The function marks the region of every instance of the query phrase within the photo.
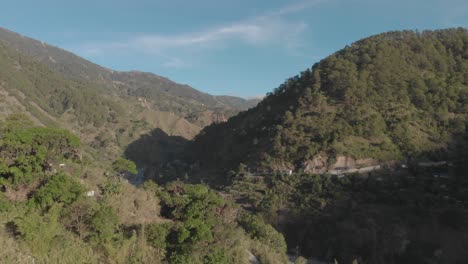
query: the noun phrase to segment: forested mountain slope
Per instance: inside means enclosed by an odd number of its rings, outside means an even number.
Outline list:
[[[125,72],[115,71],[95,64],[67,51],[27,37],[17,34],[6,29],[0,28],[0,40],[11,49],[15,50],[39,62],[48,66],[53,70],[60,73],[65,77],[69,79],[80,80],[84,80],[101,83],[107,86],[121,88],[122,92],[132,95],[146,97],[147,99],[158,100],[159,104],[165,99],[177,101],[181,104],[192,104],[192,108],[198,106],[203,109],[219,107],[223,110],[230,107],[234,110],[244,110],[253,106],[259,101],[255,100],[247,100],[233,96],[232,100],[226,100],[226,96],[215,96],[201,92],[187,85],[179,84],[168,79],[151,73],[146,73],[137,71]],[[204,107],[199,106],[203,103]]]
[[[204,129],[195,139],[189,148],[192,162],[198,160],[202,168],[229,169],[236,168],[241,162],[253,167],[281,169],[306,170],[309,164],[326,167],[335,162],[338,157],[361,159],[370,158],[379,162],[384,161],[415,159],[446,159],[452,142],[467,128],[468,110],[468,31],[462,28],[419,32],[408,31],[384,33],[360,40],[329,56],[297,76],[291,78],[270,94],[256,107],[231,118],[225,123],[212,125]]]
[[[289,252],[321,260],[325,263],[465,263],[467,258],[468,210],[467,149],[468,145],[468,30],[459,28],[443,30],[418,32],[409,31],[384,33],[358,41],[331,55],[299,75],[288,80],[255,107],[229,119],[226,123],[212,125],[204,129],[188,146],[188,180],[210,182],[253,214],[260,215],[284,234],[288,245]],[[388,165],[367,173],[331,173],[330,168],[354,166],[367,166],[366,164]]]
[[[68,128],[79,134],[83,141],[96,148],[106,149],[105,154],[114,157],[121,153],[124,147],[152,129],[160,129],[170,136],[180,136],[187,139],[193,138],[203,127],[213,122],[221,121],[239,111],[252,106],[257,102],[234,97],[229,99],[214,96],[200,92],[186,85],[181,85],[159,76],[149,73],[135,72],[117,72],[92,63],[66,51],[0,28],[0,110],[0,116],[5,116],[11,113],[22,112],[27,113],[36,124]]]

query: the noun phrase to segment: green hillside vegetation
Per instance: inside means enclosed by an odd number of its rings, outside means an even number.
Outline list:
[[[154,101],[161,111],[168,111],[184,115],[194,112],[201,111],[209,109],[218,111],[227,114],[232,115],[232,111],[240,110],[245,110],[254,106],[259,102],[255,100],[247,100],[239,97],[221,96],[214,96],[204,93],[202,93],[187,85],[183,85],[173,82],[166,78],[149,73],[133,71],[134,72],[114,72],[112,76],[113,83],[121,88],[126,90],[129,95],[143,97]]]
[[[417,169],[374,172],[366,178],[361,175],[351,175],[344,177],[325,175],[294,174],[290,176],[261,177],[253,175],[241,169],[233,177],[233,182],[225,191],[238,203],[247,208],[254,214],[259,215],[278,228],[285,235],[289,252],[330,262],[335,259],[340,263],[350,263],[356,259],[361,263],[461,263],[467,258],[466,247],[462,241],[468,237],[467,209],[468,203],[468,186],[466,178],[466,170],[459,174],[460,168]],[[451,178],[437,178],[432,175],[446,170],[450,171]],[[466,162],[468,156],[460,154],[459,159]],[[466,148],[468,141],[464,141],[462,148]]]
[[[246,218],[242,209],[227,201],[205,185],[192,185],[172,181],[163,187],[151,182],[145,183],[142,188],[136,188],[128,184],[122,177],[130,177],[137,172],[135,163],[121,157],[111,164],[104,165],[107,173],[100,173],[97,166],[82,149],[78,138],[66,130],[34,126],[24,115],[12,115],[0,123],[0,232],[1,260],[6,263],[118,263],[249,263],[249,251],[269,263],[284,263],[286,259],[286,246],[283,236],[260,219],[253,217]],[[93,195],[88,195],[90,188]]]
[[[247,109],[257,102],[228,96],[212,96],[153,74],[140,72],[114,72],[58,48],[0,29],[0,249],[0,259],[6,263],[255,263],[288,263],[288,257],[297,258],[296,263],[306,263],[302,256],[330,263],[425,263],[464,263],[468,257],[468,177],[468,30],[460,28],[423,32],[406,31],[385,33],[360,40],[331,55],[283,84],[253,108]],[[374,159],[383,165],[381,169],[364,174],[331,175],[305,173],[305,164],[320,156],[330,165],[343,158]],[[419,166],[419,161],[444,161],[436,166]]]
[[[467,124],[468,76],[468,34],[466,28],[418,32],[409,31],[384,33],[361,40],[333,54],[299,75],[289,79],[261,102],[258,106],[231,118],[228,122],[209,126],[199,134],[189,148],[192,161],[199,161],[202,166],[224,170],[235,168],[242,162],[252,167],[301,169],[304,162],[318,156],[325,156],[331,164],[334,158],[340,155],[356,158],[373,158],[383,161],[413,159],[445,159],[452,141],[465,130]]]
[[[117,104],[111,100],[99,95],[96,91],[98,88],[90,83],[67,80],[52,71],[45,66],[30,59],[18,53],[10,51],[6,46],[0,46],[0,79],[2,82],[2,87],[12,94],[18,94],[17,98],[32,109],[35,108],[27,102],[28,100],[34,102],[42,109],[56,119],[67,111],[72,112],[79,125],[90,124],[98,127],[107,122],[115,122],[117,117],[123,115],[123,109]],[[55,120],[47,120],[47,114],[43,117],[46,124]]]
[[[333,54],[299,75],[288,80],[253,108],[229,119],[226,123],[211,125],[204,129],[187,147],[188,179],[208,181],[224,192],[226,196],[253,214],[259,216],[282,232],[286,238],[289,253],[310,257],[331,263],[427,263],[463,263],[467,258],[465,240],[468,234],[467,216],[468,188],[466,173],[468,139],[468,30],[458,29],[417,32],[409,31],[384,33],[361,40]],[[339,175],[302,173],[304,163],[319,156],[327,158],[329,164],[333,164],[338,155],[358,159],[372,158],[382,162],[397,161],[393,166],[366,174]],[[439,166],[429,167],[418,166],[418,161],[449,161]],[[293,168],[294,174],[268,172]]]
[[[14,112],[22,112],[30,116],[35,123],[39,125],[67,128],[82,136],[83,141],[88,145],[106,154],[97,157],[111,160],[116,158],[128,144],[148,132],[154,127],[158,127],[167,133],[189,138],[193,137],[201,128],[198,124],[193,124],[181,117],[169,112],[163,112],[149,109],[132,97],[119,97],[111,90],[102,85],[87,81],[79,81],[67,79],[47,67],[4,46],[0,46],[0,89],[2,96],[0,104],[5,110],[0,116],[4,116]]]
[[[109,161],[119,156],[127,145],[154,129],[160,129],[169,135],[191,139],[206,125],[219,121],[219,117],[229,117],[256,104],[255,100],[251,101],[235,97],[218,97],[200,92],[189,86],[178,84],[166,78],[149,73],[137,72],[121,72],[113,71],[92,63],[66,51],[4,29],[0,29],[0,117],[19,112],[25,113],[38,125],[66,128],[79,135],[85,144],[101,152],[95,157]]]
[[[79,146],[80,142],[78,138],[67,131],[58,129],[47,129],[47,128],[23,126],[22,122],[17,120],[22,116],[12,116],[1,128],[1,135],[0,142],[1,146],[0,153],[0,171],[1,181],[5,188],[9,188],[9,186],[15,187],[21,184],[29,184],[39,179],[43,176],[44,168],[48,167],[50,163],[67,158],[71,158],[78,159],[77,154],[74,153],[75,148]]]
[[[468,237],[468,182],[466,174],[468,155],[468,130],[465,131],[454,144],[450,159],[454,164],[435,167],[426,167],[412,166],[406,168],[379,170],[366,175],[352,174],[344,177],[330,174],[315,175],[299,173],[288,175],[259,176],[248,172],[242,163],[237,170],[229,172],[225,177],[231,179],[231,184],[225,187],[226,196],[250,211],[252,214],[260,216],[283,233],[286,239],[290,254],[296,254],[329,262],[350,263],[355,259],[360,263],[463,263],[467,257],[467,248],[463,241]]]
[[[168,79],[154,74],[136,71],[126,72],[119,72],[108,69],[95,64],[66,51],[36,40],[18,34],[5,29],[0,28],[0,40],[12,50],[16,50],[20,53],[42,64],[47,66],[52,70],[67,79],[78,81],[88,81],[108,88],[115,90],[122,94],[145,97],[147,99],[155,101],[155,105],[162,111],[177,112],[176,109],[183,110],[185,114],[190,113],[193,109],[204,110],[218,108],[221,112],[232,110],[244,110],[254,106],[259,100],[248,100],[236,97],[228,96],[215,96],[203,93],[187,85],[179,84]]]

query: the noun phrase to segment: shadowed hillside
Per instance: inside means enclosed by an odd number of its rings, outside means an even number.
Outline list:
[[[160,129],[154,129],[150,133],[142,135],[140,138],[128,145],[124,153],[126,157],[132,160],[138,161],[139,165],[146,167],[151,166],[156,167],[173,160],[177,158],[182,152],[187,139],[179,136],[170,136]]]

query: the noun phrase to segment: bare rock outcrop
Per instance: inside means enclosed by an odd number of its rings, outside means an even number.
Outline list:
[[[303,163],[302,168],[305,173],[318,174],[325,173],[328,169],[328,163],[327,158],[328,157],[319,155],[319,156],[314,157],[312,160],[308,160]]]
[[[351,157],[343,156],[338,156],[336,159],[335,163],[331,164],[328,169],[345,168],[360,168],[364,167],[375,166],[380,164],[380,161],[375,159],[370,158],[360,159],[355,159]]]
[[[379,160],[371,158],[360,159],[356,159],[351,157],[343,156],[338,156],[333,163],[330,163],[328,156],[324,155],[319,155],[310,160],[304,161],[301,168],[305,173],[318,174],[324,173],[329,171],[340,170],[345,170],[358,169],[377,166],[381,164]]]

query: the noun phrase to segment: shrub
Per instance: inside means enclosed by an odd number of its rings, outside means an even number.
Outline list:
[[[256,239],[263,243],[267,244],[281,253],[286,252],[287,246],[284,237],[270,225],[266,224],[261,218],[255,215],[249,215],[245,214],[239,222],[242,227],[252,236],[252,238]]]
[[[85,190],[83,186],[73,178],[62,173],[58,173],[50,178],[45,185],[44,185],[35,193],[33,198],[33,202],[44,209],[51,207],[55,203],[62,203],[68,205],[74,202],[82,195]]]
[[[113,170],[122,175],[127,173],[136,174],[138,173],[136,165],[133,161],[125,159],[126,158],[119,158],[113,163],[113,167],[112,165]]]
[[[14,224],[16,232],[19,236],[31,249],[34,254],[42,255],[46,255],[51,248],[52,242],[61,231],[60,225],[57,221],[60,209],[59,207],[53,207],[43,217],[40,212],[34,209],[31,210],[23,216],[15,219]]]
[[[115,233],[118,231],[119,223],[118,217],[115,211],[112,207],[108,206],[102,206],[96,213],[91,221],[92,227],[97,239],[101,242],[108,242],[115,237]]]
[[[110,179],[106,181],[106,182],[101,188],[104,195],[109,196],[116,195],[122,192],[123,187],[121,183],[118,179]]]
[[[146,226],[145,230],[146,238],[147,242],[152,246],[156,248],[164,249],[165,251],[167,244],[167,237],[169,234],[172,225],[168,223],[153,223]]]
[[[1,193],[0,194],[0,212],[6,212],[11,210],[12,209],[12,205],[10,201]]]
[[[92,221],[94,216],[99,209],[99,205],[94,201],[90,199],[79,199],[74,203],[67,207],[62,214],[61,221],[64,226],[68,229],[79,235],[79,238],[82,239],[89,235],[92,230]]]

